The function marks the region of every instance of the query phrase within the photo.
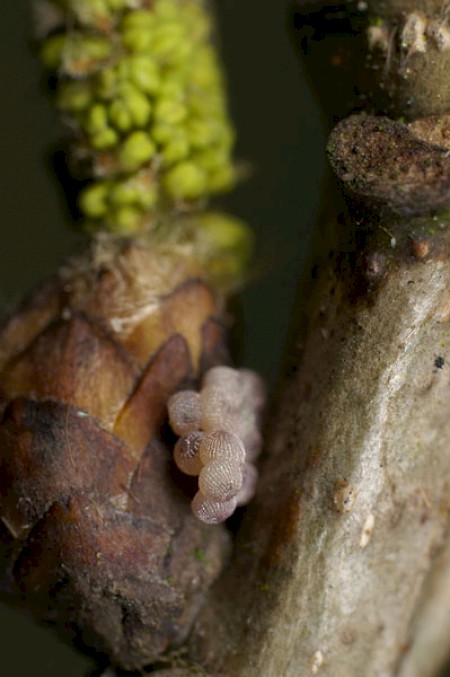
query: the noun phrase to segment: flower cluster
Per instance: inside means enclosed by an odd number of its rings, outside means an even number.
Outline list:
[[[95,179],[81,194],[79,203],[91,230],[101,229],[119,233],[134,233],[157,226],[156,215],[172,204],[179,210],[186,209],[213,194],[229,189],[235,183],[235,171],[231,158],[234,135],[228,116],[221,68],[212,45],[210,16],[201,0],[49,0],[61,13],[61,22],[43,42],[41,53],[43,63],[58,76],[57,102],[75,133],[78,159],[87,167]]]
[[[200,393],[190,390],[180,391],[170,398],[168,403],[169,421],[174,432],[180,436],[174,448],[174,459],[177,466],[184,473],[198,477],[199,489],[192,501],[192,512],[201,520],[212,525],[225,521],[237,507],[250,501],[254,494],[257,480],[257,470],[253,463],[261,452],[262,440],[260,429],[260,419],[265,400],[265,387],[259,376],[250,370],[237,370],[224,366],[211,368],[205,375]]]

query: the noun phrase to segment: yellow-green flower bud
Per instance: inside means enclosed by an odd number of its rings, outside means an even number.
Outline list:
[[[152,50],[154,29],[154,18],[150,12],[141,11],[127,13],[122,23],[121,40],[124,47],[132,52],[144,52],[148,53]]]
[[[186,93],[187,87],[186,76],[179,69],[169,68],[164,68],[164,78],[161,83],[158,93],[162,99],[181,100],[186,98]]]
[[[238,281],[244,273],[251,259],[254,245],[254,234],[247,225],[241,220],[226,214],[210,212],[198,216],[195,221],[196,238],[200,247],[204,249],[208,264],[208,269],[218,284],[227,286]]]
[[[136,29],[151,29],[155,23],[155,15],[154,11],[141,9],[137,9],[126,14],[123,19],[121,25],[121,30],[124,31]]]
[[[90,108],[84,120],[84,130],[90,135],[97,134],[105,130],[108,126],[108,117],[106,107],[98,102]]]
[[[161,81],[160,71],[155,61],[151,56],[143,55],[134,55],[127,59],[129,70],[129,75],[132,82],[136,87],[146,94],[153,95],[159,90]]]
[[[181,101],[175,99],[165,98],[160,98],[156,103],[154,112],[155,120],[169,125],[177,125],[185,119],[187,115],[187,109],[185,104]]]
[[[181,62],[190,55],[192,48],[190,41],[183,24],[174,22],[161,25],[156,27],[152,36],[152,40],[151,51],[154,56],[167,64],[175,64]]]
[[[186,161],[176,165],[165,174],[164,181],[164,186],[167,193],[172,199],[197,199],[204,195],[207,187],[207,176],[197,165],[192,162]]]
[[[108,225],[113,232],[122,233],[124,234],[131,233],[138,231],[143,219],[143,215],[141,210],[132,206],[123,206],[111,213],[108,218]]]
[[[210,19],[207,13],[205,13],[201,5],[190,5],[185,7],[185,20],[190,29],[193,33],[192,37],[197,42],[203,41],[209,34],[212,28]]]
[[[189,154],[190,148],[186,135],[181,132],[172,136],[161,152],[162,162],[164,166],[169,166],[186,158]]]
[[[135,131],[126,138],[121,145],[118,151],[118,159],[123,170],[127,172],[132,172],[137,170],[152,159],[156,152],[156,148],[153,142],[145,131]]]
[[[90,142],[93,148],[100,151],[106,150],[113,147],[117,144],[119,140],[119,136],[115,130],[109,127],[95,134],[90,138]]]
[[[82,190],[79,196],[78,203],[80,208],[85,215],[90,218],[100,218],[106,214],[108,207],[107,199],[110,188],[110,184],[107,182],[98,182],[87,187]]]
[[[120,96],[111,103],[109,109],[109,118],[114,126],[122,132],[128,132],[134,127],[144,127],[147,123],[150,117],[151,111],[151,104],[147,97],[132,85],[125,83],[119,87]]]
[[[106,2],[110,9],[115,12],[124,9],[129,6],[129,0],[106,0]]]
[[[109,67],[101,70],[98,74],[95,83],[95,92],[99,98],[107,100],[114,98],[117,94],[117,90],[120,78],[117,68],[113,67]]]
[[[76,113],[84,111],[91,105],[93,97],[90,84],[83,81],[68,81],[61,83],[57,98],[57,102],[59,107],[64,110]]]
[[[132,116],[130,110],[122,98],[117,100],[113,101],[109,107],[108,112],[109,118],[113,126],[121,132],[129,132],[133,126]]]
[[[236,172],[231,164],[227,163],[226,165],[208,175],[208,179],[207,183],[208,189],[211,193],[225,192],[231,188],[236,184]]]
[[[80,194],[80,206],[88,219],[91,230],[103,228],[123,233],[139,229],[151,229],[159,212],[168,213],[168,223],[172,223],[171,211],[180,208],[184,202],[196,202],[198,207],[213,193],[223,191],[235,182],[235,173],[230,158],[233,134],[228,121],[221,70],[211,40],[211,23],[205,0],[50,0],[64,10],[61,14],[66,20],[66,33],[48,36],[42,49],[43,61],[60,76],[58,102],[75,131],[74,140],[82,146],[78,157],[88,157],[93,175],[102,178]]]
[[[169,143],[172,138],[178,134],[179,130],[176,126],[161,122],[162,123],[157,123],[152,127],[151,132],[152,138],[160,145],[164,144]]]
[[[110,199],[112,204],[118,207],[120,206],[131,205],[137,206],[143,209],[148,209],[156,205],[157,197],[157,192],[154,185],[149,185],[148,182],[133,178],[118,182],[114,184],[110,193]]]
[[[193,159],[199,167],[209,173],[213,172],[230,163],[229,153],[221,148],[213,147],[211,149],[196,153]]]
[[[214,143],[219,133],[216,125],[208,119],[194,118],[187,121],[186,126],[186,130],[190,144],[194,148],[203,148],[208,147]]]
[[[58,34],[48,38],[43,44],[40,53],[41,60],[45,67],[51,70],[58,70],[62,62],[62,58],[66,41],[66,36],[63,34]]]
[[[203,46],[194,52],[190,70],[190,79],[193,85],[208,90],[221,89],[222,85],[222,75],[213,50],[210,46]]]
[[[224,101],[223,97],[222,97],[216,93],[213,94],[209,92],[207,96],[203,91],[194,90],[190,95],[188,103],[189,103],[189,111],[194,117],[197,116],[204,119],[214,115],[214,117],[219,117],[223,119]]]
[[[179,10],[176,3],[171,0],[156,0],[154,6],[154,11],[155,15],[158,20],[166,20],[177,19]]]

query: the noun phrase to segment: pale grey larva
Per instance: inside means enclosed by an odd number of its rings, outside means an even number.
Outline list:
[[[174,447],[174,460],[178,468],[187,475],[194,476],[198,476],[203,466],[199,453],[200,445],[206,434],[200,431],[193,431],[179,438]]]
[[[232,461],[238,464],[244,464],[246,459],[246,451],[242,442],[238,436],[231,432],[223,430],[214,430],[205,434],[200,445],[199,455],[202,463],[205,465],[214,460]]]
[[[170,424],[175,433],[179,435],[184,435],[200,428],[200,420],[201,416],[200,403],[200,398],[199,393],[191,390],[184,390],[176,393],[169,398],[168,403],[168,411]]]
[[[199,490],[191,502],[191,508],[194,515],[199,519],[208,524],[217,524],[223,522],[232,515],[236,508],[237,502],[235,496],[228,500],[220,502],[207,499]]]
[[[226,428],[231,425],[236,416],[238,403],[234,393],[214,385],[204,386],[200,394],[201,422],[201,428],[206,431]]]
[[[237,506],[241,506],[247,504],[254,496],[256,489],[258,478],[258,472],[255,466],[250,463],[246,463],[244,468],[243,477],[243,483],[237,495],[236,496]]]
[[[215,501],[226,501],[236,495],[241,487],[243,482],[243,472],[242,465],[238,463],[230,461],[222,461],[214,460],[204,466],[199,475],[199,490],[207,499]]]

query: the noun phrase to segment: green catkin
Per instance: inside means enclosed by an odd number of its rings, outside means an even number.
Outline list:
[[[236,182],[236,171],[232,159],[234,135],[228,116],[222,71],[212,44],[211,21],[203,0],[97,0],[51,0],[61,10],[64,24],[43,41],[40,54],[44,65],[58,77],[56,102],[74,133],[75,157],[80,157],[92,181],[80,194],[79,206],[84,216],[83,227],[90,233],[105,231],[121,235],[151,235],[156,229],[161,236],[161,223],[167,222],[169,229],[177,219],[176,231],[181,242],[189,239],[211,270],[218,270],[218,277],[226,284],[228,266],[231,287],[241,277],[248,258],[251,238],[245,225],[225,215],[199,213],[212,195],[230,190]],[[217,264],[223,254],[223,265]]]

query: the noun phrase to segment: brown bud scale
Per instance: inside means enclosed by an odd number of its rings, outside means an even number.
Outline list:
[[[209,529],[193,516],[189,505],[195,492],[189,484],[183,485],[172,459],[171,440],[166,423],[168,398],[179,389],[196,388],[205,370],[224,361],[222,300],[214,295],[192,266],[165,254],[151,252],[142,244],[106,246],[96,243],[90,253],[41,286],[0,328],[0,495],[2,587],[20,603],[33,609],[39,618],[55,620],[62,630],[109,656],[113,664],[131,670],[153,663],[162,653],[185,637],[202,602],[205,591],[219,574],[228,549],[228,538],[224,528]],[[205,554],[200,560],[194,555],[198,548]]]

